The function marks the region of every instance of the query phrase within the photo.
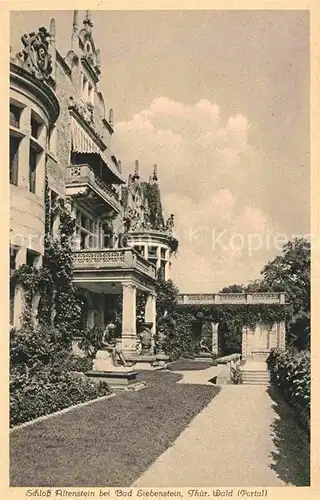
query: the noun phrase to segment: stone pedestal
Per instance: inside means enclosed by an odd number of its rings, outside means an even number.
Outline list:
[[[95,359],[93,361],[93,371],[113,371],[118,368],[113,363],[112,357],[110,353],[108,351],[104,350],[99,350],[96,355]]]
[[[86,376],[94,380],[99,381],[105,381],[112,389],[119,390],[135,391],[140,390],[148,386],[144,381],[138,381],[137,378],[138,372],[128,369],[124,367],[118,367],[120,368],[113,371],[92,371],[86,372]]]
[[[122,351],[125,357],[136,353],[137,338],[136,331],[136,286],[129,284],[123,284],[123,299],[122,322]]]
[[[149,293],[147,297],[145,308],[145,321],[146,323],[150,323],[151,327],[150,326],[151,338],[151,352],[153,353],[155,348],[155,344],[156,322],[156,296],[157,295]]]
[[[138,372],[131,367],[119,366],[114,366],[111,354],[105,350],[101,350],[97,352],[96,357],[93,362],[93,370],[86,372],[86,376],[97,381],[105,381],[112,389],[121,390],[139,390],[147,386],[145,382],[137,380]]]

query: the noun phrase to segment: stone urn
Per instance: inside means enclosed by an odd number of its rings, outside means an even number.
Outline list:
[[[150,354],[150,352],[152,344],[152,336],[151,329],[153,325],[152,321],[151,323],[143,323],[142,326],[142,330],[139,335],[140,340],[141,344],[141,354]]]
[[[164,332],[164,328],[161,326],[160,326],[157,332],[157,339],[156,343],[157,349],[157,354],[164,354],[163,346],[166,338],[166,336]]]

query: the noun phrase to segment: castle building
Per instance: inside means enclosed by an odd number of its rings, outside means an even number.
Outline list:
[[[45,213],[44,193],[45,189],[45,177],[47,157],[52,143],[52,132],[59,114],[59,105],[50,76],[52,70],[51,61],[49,55],[50,35],[44,28],[37,33],[22,37],[23,49],[16,58],[10,58],[10,107],[9,144],[10,148],[9,163],[10,198],[10,227],[9,244],[10,272],[24,264],[41,267],[44,251]],[[18,325],[23,307],[23,294],[21,289],[10,284],[10,325]],[[41,46],[44,50],[40,55]]]
[[[121,162],[116,158],[114,150],[114,118],[112,109],[108,110],[101,89],[100,51],[95,44],[92,31],[93,25],[89,10],[81,23],[78,11],[74,11],[69,52],[64,56],[56,49],[55,20],[51,19],[49,31],[41,27],[38,32],[22,36],[23,51],[10,61],[10,196],[11,214],[10,237],[10,265],[12,270],[23,264],[40,267],[44,253],[45,211],[49,208],[52,214],[56,205],[61,203],[68,207],[76,223],[73,251],[74,268],[73,279],[83,303],[83,326],[106,325],[112,296],[122,295],[122,349],[125,354],[135,353],[136,344],[136,291],[145,293],[145,320],[153,324],[152,331],[154,335],[156,322],[155,289],[157,269],[162,269],[165,276],[169,277],[173,219],[164,225],[156,169],[150,183],[139,182],[138,163],[134,174],[126,185],[121,172]],[[23,307],[23,290],[12,287],[10,324],[18,327]],[[50,226],[52,237],[57,236],[59,229],[59,217],[53,217]],[[50,206],[45,206],[46,195]]]
[[[153,172],[153,176],[149,178],[149,182],[140,182],[139,165],[138,160],[135,161],[134,173],[129,175],[127,183],[123,190],[124,223],[126,231],[127,244],[133,247],[137,252],[156,266],[157,271],[166,280],[170,279],[171,255],[177,250],[178,242],[173,233],[174,221],[174,214],[170,215],[166,222],[164,220],[157,171],[157,165],[154,165]]]

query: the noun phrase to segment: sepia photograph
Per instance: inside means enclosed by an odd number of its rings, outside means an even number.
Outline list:
[[[311,246],[310,73],[310,11],[301,9],[201,10],[193,9],[113,10],[10,10],[9,45],[2,50],[9,52],[9,177],[9,272],[5,280],[9,297],[10,489],[23,488],[26,497],[51,496],[141,497],[268,496],[268,487],[310,487]]]

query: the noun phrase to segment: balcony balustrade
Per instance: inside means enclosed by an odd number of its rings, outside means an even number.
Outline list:
[[[156,275],[156,267],[145,259],[131,248],[125,248],[121,249],[105,249],[95,250],[91,249],[85,250],[78,250],[73,252],[73,262],[75,271],[82,271],[113,270],[117,269],[124,270],[136,270],[149,277],[155,279]]]
[[[285,304],[285,294],[280,292],[261,292],[259,293],[254,293],[250,294],[242,293],[228,293],[206,294],[182,294],[178,296],[178,305],[190,305],[213,304]]]
[[[113,208],[118,213],[120,213],[121,207],[118,193],[112,188],[106,184],[100,179],[95,174],[88,164],[83,164],[81,165],[74,165],[67,167],[66,184],[67,195],[81,194],[83,190],[88,188],[107,204]]]

